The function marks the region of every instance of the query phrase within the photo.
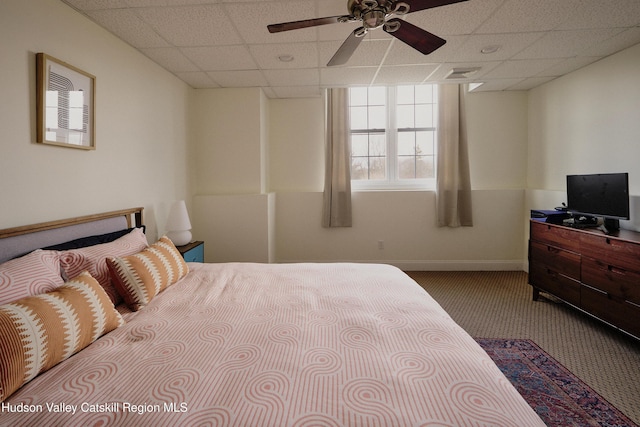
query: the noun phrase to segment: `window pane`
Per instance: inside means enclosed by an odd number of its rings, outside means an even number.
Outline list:
[[[386,141],[385,134],[369,134],[369,156],[386,156]]]
[[[370,161],[369,179],[381,180],[386,179],[386,158],[371,157]]]
[[[415,87],[415,98],[416,96],[415,103],[418,104],[423,104],[430,103],[434,102],[433,95],[433,85],[423,85]]]
[[[411,128],[415,127],[414,116],[414,105],[398,105],[397,108],[397,128]]]
[[[352,134],[351,139],[351,148],[352,156],[368,156],[368,134]]]
[[[398,175],[399,179],[411,179],[415,178],[415,156],[399,156],[398,159]]]
[[[367,129],[367,106],[363,107],[351,107],[350,111],[351,117],[350,116],[351,129]]]
[[[367,87],[355,87],[350,89],[350,93],[349,91],[350,98],[349,102],[351,106],[367,106]]]
[[[368,92],[369,98],[369,105],[382,105],[382,106],[386,105],[386,87],[371,87]]]
[[[433,104],[424,104],[415,106],[416,122],[416,127],[422,128],[429,127],[435,127],[434,123]]]
[[[373,107],[369,107],[368,118],[369,122],[368,123],[368,129],[386,129],[386,110],[384,106],[375,106]]]
[[[351,166],[351,180],[364,180],[368,179],[368,158],[364,157],[352,157]]]
[[[416,154],[429,155],[434,155],[435,132],[426,131],[424,132],[416,132]]]
[[[389,88],[379,86],[350,88],[351,138],[351,159],[352,181],[381,181],[374,186],[410,181],[416,179],[433,179],[435,175],[435,143],[437,107],[437,86],[427,84],[416,86],[400,86]],[[387,107],[388,96],[396,102]],[[387,133],[386,128],[391,125],[395,129]],[[419,131],[415,128],[428,129]],[[395,157],[388,157],[391,152]]]
[[[414,86],[397,86],[397,104],[401,105],[402,104],[415,104],[414,90]]]
[[[398,155],[410,155],[412,156],[416,154],[415,151],[416,149],[415,132],[398,132],[398,147],[397,149]]]
[[[433,178],[435,175],[434,160],[434,156],[417,156],[416,159],[416,178],[420,179],[429,178]]]

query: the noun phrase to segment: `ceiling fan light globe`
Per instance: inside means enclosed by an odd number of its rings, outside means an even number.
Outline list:
[[[363,14],[363,25],[365,28],[372,29],[378,28],[385,24],[385,20],[386,14],[383,12],[378,10],[374,10]]]

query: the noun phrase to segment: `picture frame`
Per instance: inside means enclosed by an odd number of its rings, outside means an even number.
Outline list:
[[[89,150],[96,149],[95,132],[95,90],[96,80],[95,76],[69,64],[44,53],[36,53],[36,69],[37,143]]]

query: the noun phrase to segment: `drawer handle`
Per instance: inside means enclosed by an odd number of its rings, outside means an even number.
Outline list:
[[[626,270],[610,265],[607,266],[608,271],[619,274],[626,274]]]

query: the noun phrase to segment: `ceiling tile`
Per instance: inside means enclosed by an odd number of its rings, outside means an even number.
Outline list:
[[[215,88],[220,86],[212,80],[205,72],[179,72],[175,75],[194,88]]]
[[[314,68],[319,67],[317,45],[314,43],[293,43],[289,44],[274,44],[250,45],[250,52],[261,69],[280,69],[303,68]],[[282,56],[292,56],[294,61],[284,62],[278,58]]]
[[[285,86],[287,87],[274,87],[272,88],[277,97],[282,98],[316,98],[321,96],[321,89],[317,86],[309,86],[291,87]]]
[[[381,67],[373,83],[377,85],[386,84],[419,83],[421,83],[428,79],[431,74],[439,67],[435,64],[428,64],[426,65],[413,65],[391,66],[385,66]]]
[[[319,72],[317,68],[311,69],[278,70],[264,70],[263,73],[270,85],[274,87],[278,86],[282,87],[287,86],[313,86],[311,85],[319,86],[320,79],[319,76]]]
[[[225,3],[224,7],[243,40],[248,44],[263,43],[279,43],[317,41],[317,28],[308,28],[272,34],[268,32],[267,26],[273,24],[315,18],[313,1],[301,0],[299,1],[264,1],[257,3],[249,3],[241,2]]]
[[[259,70],[243,70],[241,71],[213,71],[207,73],[212,79],[222,87],[257,87],[268,86],[268,82]]]
[[[148,7],[171,6],[177,6],[192,5],[205,4],[218,3],[218,0],[121,0],[131,7]]]
[[[518,78],[524,78],[534,76],[543,71],[557,64],[563,60],[561,59],[557,59],[532,60],[513,60],[505,61],[484,75],[483,77],[490,79],[494,79],[501,78],[505,79]]]
[[[193,63],[176,48],[145,48],[140,51],[156,62],[168,70],[175,73],[177,72],[200,71]]]
[[[450,61],[490,61],[511,59],[510,58],[522,51],[541,38],[545,33],[534,32],[532,33],[490,34],[482,34],[469,36],[456,52],[452,53],[447,59]],[[482,49],[491,46],[496,46],[500,49],[494,53],[485,54],[481,52]]]
[[[502,6],[498,8],[488,20],[480,26],[476,33],[506,33],[525,32],[546,31],[554,29],[571,17],[580,6],[580,0],[506,0]]]
[[[193,46],[208,46],[238,44],[242,41],[220,5],[196,5],[185,7],[165,7],[136,9],[139,16],[156,30],[165,40],[178,47]]]
[[[378,70],[378,67],[349,67],[345,68],[341,67],[320,68],[320,82],[322,86],[336,86],[359,85],[367,85],[371,84]]]
[[[125,0],[65,0],[65,4],[66,3],[79,10],[84,11],[105,9],[122,8],[127,7]]]
[[[583,67],[600,59],[599,57],[574,57],[570,58],[564,59],[560,62],[551,66],[551,67],[544,69],[536,75],[543,76],[551,76],[555,77],[560,76]]]
[[[112,9],[110,10],[101,10],[89,11],[88,15],[98,23],[136,48],[169,47],[172,46],[161,37],[148,25],[138,17],[133,9]]]
[[[350,36],[352,32],[361,26],[361,22],[349,22],[345,23],[332,24],[318,27],[318,41],[343,41]],[[370,32],[371,35],[374,32]]]
[[[533,77],[529,78],[523,80],[516,84],[509,86],[508,90],[529,90],[539,86],[552,80],[557,77]]]
[[[243,44],[236,46],[220,46],[204,47],[182,48],[181,50],[185,56],[191,60],[194,64],[204,71],[233,70],[253,70],[257,68],[256,64],[248,50]]]
[[[613,52],[617,52],[637,44],[640,40],[640,26],[625,30],[610,38],[597,43],[595,43],[579,53],[579,55],[604,57],[609,55]]]
[[[579,7],[575,9],[565,22],[564,22],[556,29],[575,29],[598,28],[625,27],[632,27],[640,24],[639,16],[640,12],[640,1],[636,0],[617,0],[613,1],[591,0],[582,0]]]
[[[463,44],[468,37],[466,36],[451,36],[447,38],[447,43],[437,50],[428,55],[424,55],[401,41],[395,40],[385,60],[384,65],[395,65],[418,64],[442,62],[449,61],[459,53]]]
[[[567,58],[576,55],[577,52],[582,52],[594,44],[601,42],[610,38],[621,32],[621,29],[591,29],[589,30],[580,30],[552,31],[546,34],[536,42],[518,54],[514,56],[514,59],[533,59],[556,58]]]
[[[263,87],[262,89],[266,96],[271,99],[278,98],[279,98],[275,91],[274,91],[272,87]]]
[[[525,80],[521,78],[512,78],[510,79],[505,79],[487,80],[479,87],[472,92],[499,91],[503,91],[516,86]]]
[[[391,44],[391,40],[372,40],[364,39],[349,60],[344,66],[379,66]],[[319,45],[320,64],[323,65],[327,64],[338,50],[343,42],[321,42]]]
[[[471,34],[497,10],[504,0],[484,0],[480,1],[470,1],[411,13],[406,16],[406,20],[432,33],[444,38],[448,35],[458,35]]]
[[[640,0],[473,0],[411,13],[402,18],[448,41],[443,47],[425,56],[380,29],[369,31],[347,64],[339,67],[326,67],[327,63],[344,41],[361,23],[339,23],[273,34],[267,32],[267,25],[313,18],[347,15],[346,0],[61,0],[134,47],[193,87],[262,87],[269,97],[318,96],[321,87],[413,82],[428,77],[429,81],[441,82],[452,68],[480,66],[481,70],[463,81],[487,80],[480,90],[524,90],[575,70],[640,42]],[[480,49],[489,45],[501,45],[501,50],[489,55],[479,54]],[[278,55],[293,55],[293,62],[278,61]]]

